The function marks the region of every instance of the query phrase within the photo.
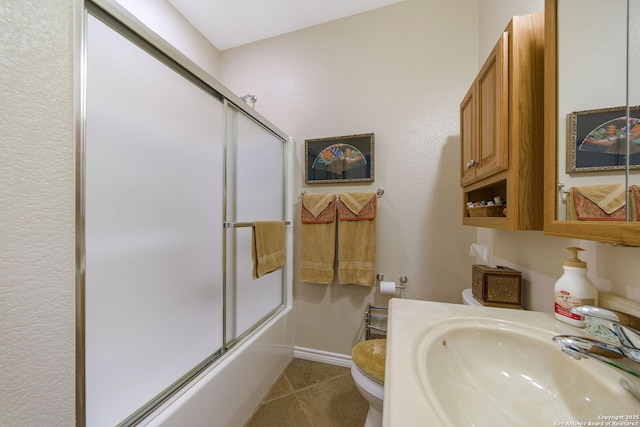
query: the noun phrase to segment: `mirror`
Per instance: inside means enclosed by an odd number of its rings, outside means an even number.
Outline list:
[[[545,0],[545,47],[545,234],[640,246],[640,152],[640,49],[640,0]]]

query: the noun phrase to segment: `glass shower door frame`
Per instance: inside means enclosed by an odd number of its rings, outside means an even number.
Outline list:
[[[285,134],[258,113],[248,107],[236,96],[161,38],[144,26],[113,0],[86,0],[82,6],[82,17],[77,34],[78,57],[80,61],[77,100],[78,107],[77,152],[76,178],[77,184],[76,209],[76,288],[77,302],[76,309],[77,327],[76,340],[77,344],[76,371],[77,398],[76,413],[77,425],[86,426],[85,377],[86,373],[85,302],[86,295],[85,282],[85,250],[85,167],[84,163],[86,120],[85,102],[86,90],[86,56],[87,18],[89,14],[97,17],[129,40],[200,88],[223,102],[223,126],[227,126],[226,116],[228,107],[233,107],[282,141],[284,169],[282,211],[284,220],[288,218],[291,207],[291,187],[288,172],[291,163],[291,143]],[[185,385],[208,368],[221,361],[221,356],[253,334],[265,322],[274,317],[289,304],[290,290],[287,286],[290,280],[289,265],[282,272],[281,303],[247,330],[232,339],[226,337],[226,312],[222,317],[222,348],[195,366],[174,383],[124,420],[118,425],[133,425],[139,422],[155,409],[174,395]],[[223,311],[226,310],[225,291],[233,283],[223,283]],[[226,207],[223,211],[223,237],[226,233]],[[222,135],[226,144],[229,129],[225,128]],[[223,258],[228,253],[223,241]],[[291,261],[291,251],[288,247],[288,262]],[[292,241],[288,228],[288,242]],[[223,281],[227,280],[223,271]],[[223,200],[228,196],[225,192]]]

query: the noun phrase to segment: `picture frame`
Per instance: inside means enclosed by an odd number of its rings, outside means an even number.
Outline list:
[[[331,137],[305,140],[305,183],[310,184],[373,182],[375,181],[375,137],[374,133],[352,135]]]
[[[567,127],[568,134],[567,161],[567,173],[606,171],[625,170],[627,161],[626,126],[627,128],[626,106],[588,110],[569,113]],[[629,107],[629,125],[630,130],[629,169],[640,169],[640,106]]]

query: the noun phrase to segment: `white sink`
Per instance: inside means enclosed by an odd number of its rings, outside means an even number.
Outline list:
[[[553,314],[407,300],[393,299],[390,305],[390,314],[385,382],[384,425],[390,427],[427,426],[553,426],[570,421],[583,423],[605,421],[605,416],[618,415],[630,416],[626,421],[639,422],[640,403],[621,387],[619,380],[624,373],[592,360],[575,360],[563,354],[551,338],[558,334],[583,335],[581,330],[555,320]]]

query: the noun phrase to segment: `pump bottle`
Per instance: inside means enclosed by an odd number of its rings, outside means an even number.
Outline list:
[[[570,251],[572,255],[571,259],[565,260],[563,264],[564,273],[558,280],[555,285],[555,300],[554,309],[556,318],[568,324],[579,327],[584,327],[584,323],[581,316],[570,312],[569,310],[572,306],[579,305],[597,305],[598,292],[596,287],[587,276],[587,263],[578,258],[578,252],[584,249],[576,247],[570,247],[565,249]]]

